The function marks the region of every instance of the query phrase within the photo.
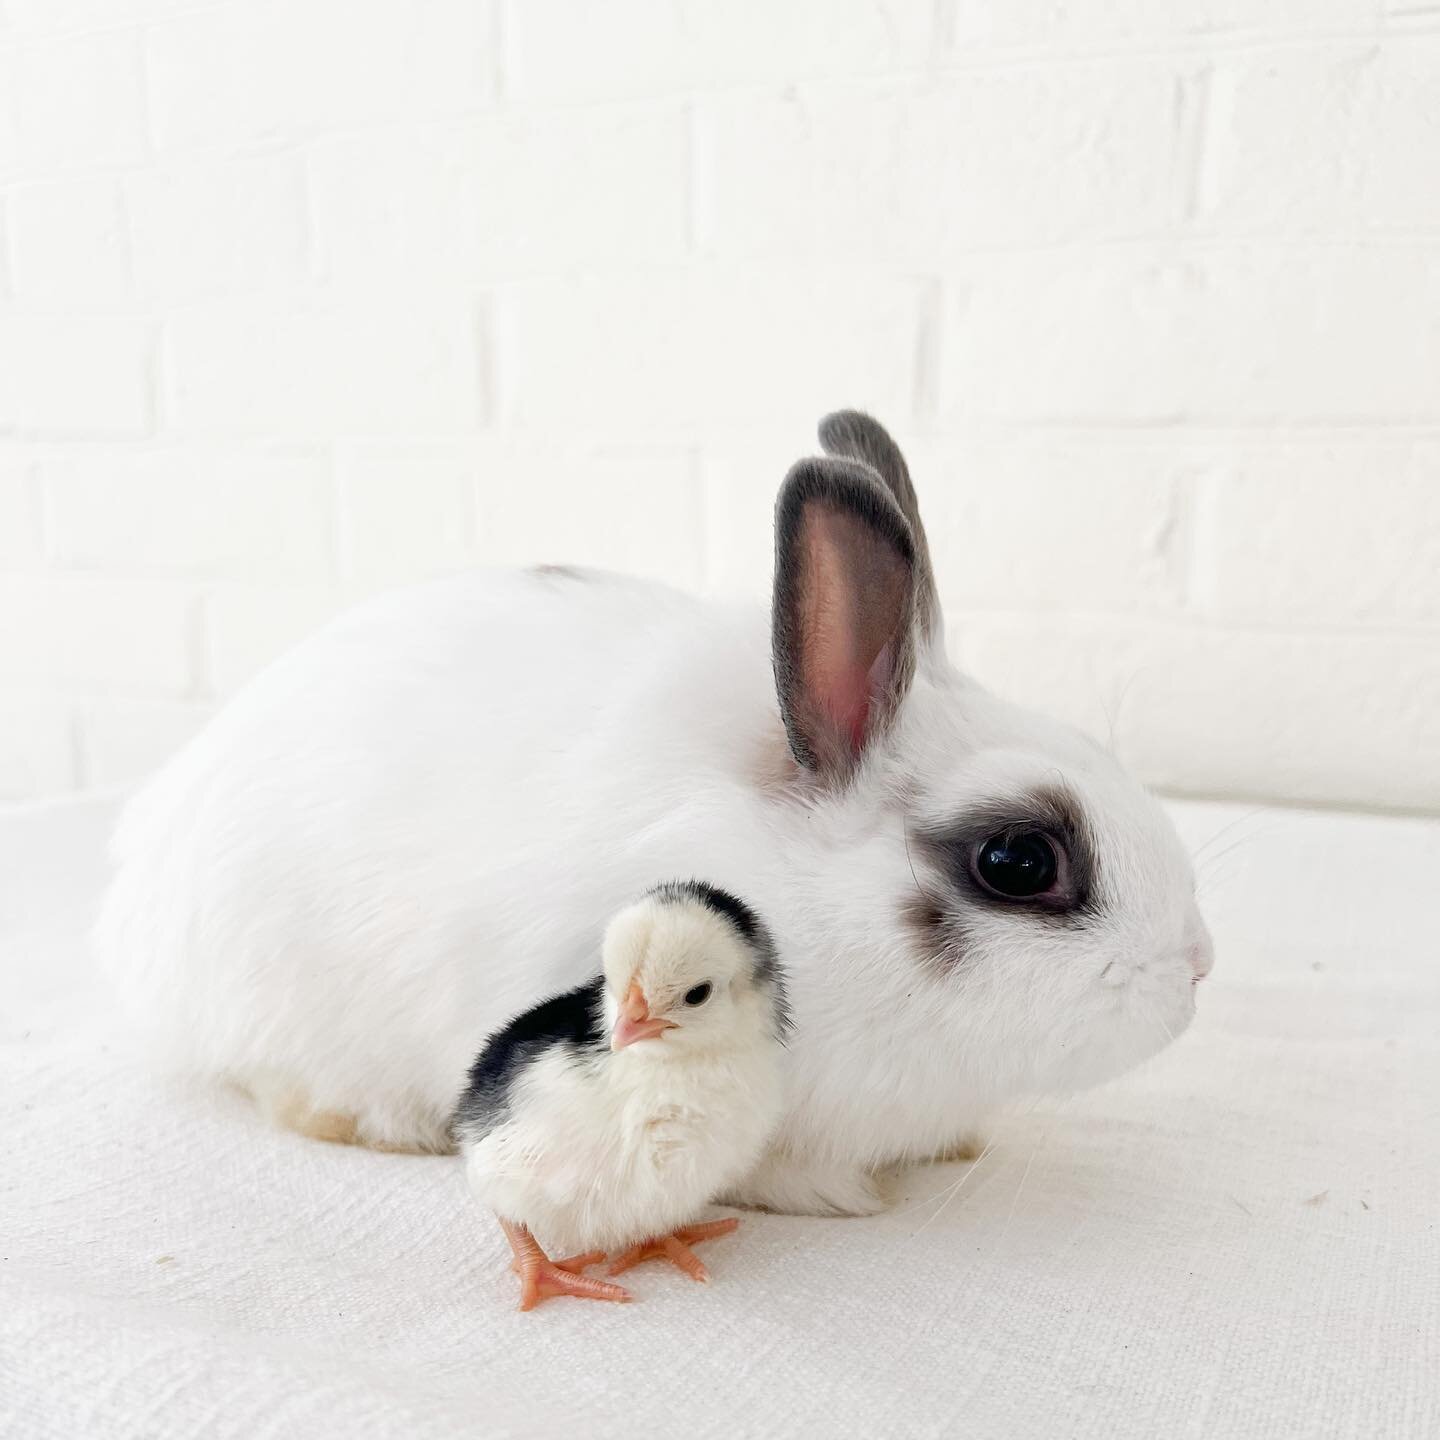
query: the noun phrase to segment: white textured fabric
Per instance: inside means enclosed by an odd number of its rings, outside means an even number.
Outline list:
[[[167,1091],[133,1068],[107,1033],[80,939],[98,888],[105,813],[96,806],[34,813],[0,822],[0,1433],[5,1437],[385,1437],[858,1435],[1003,1437],[1440,1436],[1440,959],[1436,915],[1440,824],[1183,805],[1175,813],[1195,844],[1221,832],[1201,866],[1220,956],[1191,1033],[1142,1071],[1101,1090],[1011,1119],[981,1163],[933,1168],[901,1183],[893,1212],[864,1222],[748,1216],[737,1236],[709,1245],[710,1288],[649,1266],[632,1277],[641,1302],[626,1308],[560,1300],[521,1316],[499,1232],[468,1200],[457,1162],[334,1148],[267,1130],[239,1098]]]

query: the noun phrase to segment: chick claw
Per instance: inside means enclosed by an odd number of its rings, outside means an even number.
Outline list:
[[[559,1260],[552,1260],[542,1255],[540,1258],[553,1269],[566,1272],[572,1275],[582,1274],[586,1269],[602,1262],[606,1257],[606,1251],[592,1251]],[[510,1264],[510,1270],[517,1275],[523,1275],[524,1271],[518,1255]]]
[[[546,1256],[527,1229],[501,1221],[513,1253],[511,1269],[522,1281],[520,1311],[531,1310],[547,1299],[564,1295],[625,1303],[633,1298],[625,1288],[582,1274],[586,1268],[603,1260],[605,1252],[591,1252],[555,1261]]]
[[[632,1295],[622,1287],[567,1269],[564,1264],[541,1259],[516,1266],[522,1280],[521,1311],[528,1311],[547,1299],[563,1295],[624,1303],[631,1301]]]
[[[723,1219],[679,1228],[669,1235],[655,1237],[623,1251],[609,1266],[606,1273],[615,1276],[647,1260],[658,1259],[667,1261],[699,1283],[709,1283],[708,1271],[690,1247],[697,1243],[734,1232],[740,1223],[737,1217]]]

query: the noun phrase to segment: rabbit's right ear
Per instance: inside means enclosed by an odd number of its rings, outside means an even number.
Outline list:
[[[773,660],[778,698],[792,753],[801,765],[834,782],[848,779],[869,746],[891,726],[914,674],[917,578],[915,545],[909,523],[871,466],[855,459],[819,458],[800,461],[788,473],[777,502],[776,555],[772,625]]]
[[[915,550],[916,598],[916,622],[922,638],[941,645],[942,621],[927,540],[916,495],[907,464],[898,445],[882,425],[870,415],[854,410],[841,410],[825,416],[819,424],[819,438],[826,454],[867,464],[886,485],[909,526]]]

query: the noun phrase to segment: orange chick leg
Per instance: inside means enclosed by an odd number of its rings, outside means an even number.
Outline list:
[[[603,1252],[594,1252],[552,1262],[524,1225],[501,1219],[500,1223],[513,1252],[512,1270],[521,1278],[521,1311],[531,1310],[546,1299],[562,1295],[628,1303],[632,1298],[629,1292],[617,1285],[584,1275],[582,1270],[604,1259]]]
[[[698,1282],[708,1284],[708,1271],[690,1247],[699,1242],[732,1233],[738,1228],[739,1220],[733,1217],[679,1228],[670,1235],[654,1237],[623,1252],[608,1267],[607,1274],[614,1276],[650,1259],[660,1259],[669,1262]]]

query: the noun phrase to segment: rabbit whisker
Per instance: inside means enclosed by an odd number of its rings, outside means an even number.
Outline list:
[[[1208,850],[1238,827],[1266,811],[1267,807],[1257,806],[1223,826],[1206,839],[1193,853],[1192,860],[1197,866]]]
[[[1136,667],[1125,679],[1113,701],[1107,700],[1104,693],[1097,684],[1097,694],[1105,714],[1107,725],[1107,738],[1105,751],[1113,757],[1115,753],[1115,744],[1118,719],[1129,692],[1139,677],[1140,669]]]
[[[961,1183],[990,1151],[994,1142],[990,1142],[982,1149],[981,1154],[969,1163],[970,1167],[962,1177],[919,1199],[910,1205],[892,1211],[895,1216],[907,1215],[924,1206],[940,1200]]]
[[[1254,842],[1260,836],[1252,835],[1247,835],[1238,838],[1222,850],[1207,857],[1205,863],[1205,868],[1201,873],[1201,880],[1207,880],[1212,878],[1221,861],[1243,847]]]
[[[1045,1127],[1032,1150],[1014,1195],[1004,1226],[996,1243],[997,1248],[1003,1244],[1015,1217],[1019,1202],[1035,1160],[1043,1147],[1047,1145],[1063,1112],[1073,1097],[1066,1096],[1056,1107],[1049,1122]]]
[[[1156,1022],[1171,1044],[1175,1044],[1176,1036],[1158,1009],[1142,996],[1137,996],[1149,1014]]]
[[[917,893],[921,899],[938,906],[941,902],[925,888],[919,880],[913,861],[908,831],[908,820],[902,814],[902,835],[907,861]]]
[[[912,1239],[919,1235],[940,1216],[978,1170],[997,1145],[998,1140],[990,1140],[964,1175],[941,1193],[938,1204],[934,1210],[911,1235]],[[932,1196],[919,1203],[925,1204],[935,1200],[937,1196]]]
[[[896,1213],[900,1215],[908,1214],[924,1205],[938,1202],[937,1207],[932,1213],[912,1234],[911,1238],[919,1234],[939,1217],[959,1192],[978,1171],[997,1146],[998,1136],[988,1142],[966,1171],[953,1183]],[[1043,1096],[1037,1096],[1018,1118],[1027,1118],[1039,1104]]]
[[[1226,867],[1224,863],[1228,857],[1255,841],[1273,832],[1273,827],[1265,827],[1240,837],[1218,852],[1208,855],[1204,865],[1198,875],[1196,889],[1197,898],[1213,898],[1222,883],[1227,883],[1234,875],[1234,866]]]

